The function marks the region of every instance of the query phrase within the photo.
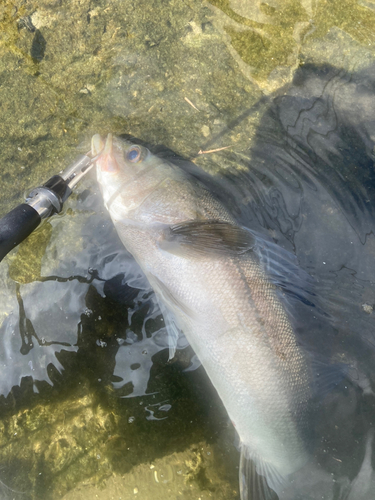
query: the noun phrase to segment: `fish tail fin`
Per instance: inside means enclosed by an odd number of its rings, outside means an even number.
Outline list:
[[[241,500],[278,500],[278,496],[275,491],[282,485],[283,479],[276,469],[258,457],[252,457],[249,452],[248,448],[242,444],[241,450],[239,478],[240,490],[240,496]]]

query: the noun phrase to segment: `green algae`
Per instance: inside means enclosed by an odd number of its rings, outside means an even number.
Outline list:
[[[50,224],[46,223],[38,230],[31,234],[29,238],[20,245],[18,251],[11,256],[9,260],[9,275],[10,279],[18,283],[30,283],[41,278],[41,262],[47,246],[52,234],[52,229]]]
[[[18,2],[6,2],[7,10],[0,23],[5,41],[1,46],[0,77],[0,96],[3,117],[0,127],[3,193],[0,203],[0,212],[4,212],[29,189],[42,182],[74,156],[75,146],[95,132],[106,133],[109,129],[116,133],[129,132],[155,142],[164,142],[171,147],[184,146],[180,152],[189,155],[196,153],[202,139],[202,128],[216,119],[222,122],[234,117],[240,109],[252,102],[257,96],[248,93],[255,88],[236,74],[232,59],[229,54],[219,63],[225,48],[210,20],[211,12],[196,2],[192,7],[176,2],[172,4],[172,13],[163,3],[155,4],[156,16],[146,5],[139,4],[137,9],[130,3],[125,9],[122,3],[91,2],[87,1],[70,3],[30,2],[11,15]],[[36,24],[45,41],[44,58],[36,63],[30,55],[35,34],[19,24],[19,19],[29,16]],[[225,80],[229,84],[220,88],[213,83]],[[200,111],[195,110],[185,101],[186,96]],[[210,60],[216,65],[207,64],[208,53]]]
[[[91,124],[94,110],[99,123],[94,123],[95,130],[102,132],[111,128],[125,128],[124,120],[108,116],[92,104],[93,82],[100,88],[101,81],[111,69],[105,54],[107,49],[98,45],[99,40],[106,38],[102,33],[105,20],[82,27],[80,20],[83,15],[86,19],[89,2],[76,2],[71,14],[64,9],[53,15],[53,5],[48,2],[31,2],[24,6],[22,2],[5,2],[0,20],[1,34],[0,95],[3,118],[0,125],[0,136],[2,144],[3,190],[5,198],[20,199],[24,191],[38,185],[52,174],[64,167],[65,158],[71,159],[75,148]],[[31,54],[35,34],[19,24],[20,19],[35,12],[37,6],[39,15],[37,24],[46,42],[44,59],[36,63]],[[0,206],[0,210],[4,210],[6,206]]]
[[[69,376],[64,379],[59,373],[51,374],[53,388],[45,384],[38,384],[39,395],[29,392],[26,382],[2,404],[0,428],[1,443],[0,452],[0,463],[8,465],[1,475],[2,482],[15,490],[27,492],[27,498],[50,499],[60,498],[82,481],[89,480],[92,486],[103,487],[106,480],[114,474],[125,475],[139,464],[150,463],[174,452],[183,450],[191,443],[210,442],[212,430],[206,424],[207,417],[201,410],[206,406],[206,411],[213,412],[204,403],[205,395],[213,391],[206,383],[198,382],[198,398],[193,402],[190,395],[190,384],[178,372],[176,363],[159,374],[159,396],[152,395],[121,401],[104,379],[98,380],[98,370],[94,368],[95,358],[85,355],[85,348],[82,346],[74,365],[69,365]],[[184,469],[186,483],[205,481],[204,466],[206,461],[196,447],[192,445],[191,452],[185,453],[184,462],[180,464]],[[168,420],[151,423],[145,419],[147,407],[162,398],[171,398],[174,402],[173,413]],[[221,426],[227,420],[223,411],[219,411],[214,420],[222,419]],[[214,482],[208,489],[215,490],[220,486]],[[220,487],[227,489],[232,486],[223,482]],[[14,477],[14,467],[20,472]],[[62,356],[61,361],[68,368]],[[226,474],[226,482],[231,477]],[[188,428],[183,427],[189,421]],[[233,475],[231,480],[235,484]]]
[[[266,14],[270,22],[266,23],[257,22],[237,14],[230,6],[230,1],[215,0],[210,3],[220,9],[239,25],[249,28],[245,30],[226,25],[225,30],[230,36],[233,47],[246,64],[251,65],[254,78],[261,81],[266,79],[272,70],[281,65],[295,64],[296,55],[301,43],[301,38],[312,28],[306,11],[298,0],[285,2],[277,9],[265,3],[259,4],[260,11]]]
[[[287,66],[298,67],[300,56],[304,46],[317,39],[324,39],[331,29],[338,29],[350,35],[354,41],[359,43],[374,54],[375,50],[373,28],[375,21],[375,12],[354,0],[338,1],[302,2],[297,0],[275,3],[276,7],[265,3],[258,3],[258,16],[263,13],[264,23],[256,20],[256,8],[246,15],[246,2],[223,0],[210,0],[211,4],[219,9],[228,16],[228,20],[224,25],[225,32],[230,36],[232,46],[244,62],[250,66],[252,75],[263,87],[270,74],[280,66]],[[229,20],[233,21],[232,25]]]

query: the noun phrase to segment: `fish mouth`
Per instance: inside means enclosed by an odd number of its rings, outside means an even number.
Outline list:
[[[99,134],[95,134],[92,138],[91,145],[91,151],[92,155],[97,156],[96,165],[102,172],[115,173],[119,171],[119,167],[113,153],[113,136],[110,132],[106,137],[105,143]]]
[[[92,157],[95,157],[101,154],[101,153],[104,149],[104,143],[100,135],[96,134],[92,137],[91,142],[91,153]]]

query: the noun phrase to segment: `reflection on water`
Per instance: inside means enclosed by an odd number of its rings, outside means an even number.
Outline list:
[[[122,474],[145,462],[155,460],[159,469],[166,466],[161,458],[190,447],[181,457],[182,474],[179,487],[185,487],[186,479],[197,482],[213,451],[201,458],[202,451],[213,438],[213,432],[204,421],[212,412],[218,427],[227,428],[227,418],[219,403],[205,403],[207,392],[214,398],[213,389],[193,371],[189,377],[182,372],[189,367],[192,354],[185,349],[168,365],[168,344],[162,318],[152,291],[136,265],[123,248],[107,215],[103,214],[100,196],[83,189],[78,198],[69,202],[75,209],[74,215],[69,209],[63,217],[51,220],[52,230],[40,266],[40,273],[27,283],[15,283],[8,274],[18,277],[23,264],[23,249],[31,243],[25,243],[19,254],[3,262],[4,284],[2,292],[8,299],[1,330],[3,340],[2,363],[5,376],[1,380],[4,449],[0,461],[12,467],[4,469],[2,476],[6,485],[23,492],[32,489],[31,498],[53,498],[64,493],[85,477],[91,478],[94,483],[102,481],[114,472]],[[218,482],[220,477],[214,470],[208,475]],[[67,237],[69,241],[69,256],[65,252]],[[186,344],[182,338],[180,344],[183,348]],[[133,486],[140,488],[141,480]],[[193,492],[201,491],[197,485]]]
[[[374,484],[372,465],[374,402],[374,195],[374,105],[374,2],[247,2],[235,1],[138,3],[97,1],[63,3],[40,0],[26,6],[21,2],[4,2],[0,8],[2,18],[0,99],[1,103],[2,212],[20,202],[23,190],[33,187],[64,166],[61,161],[81,140],[95,132],[131,133],[153,143],[166,145],[217,176],[213,188],[222,197],[241,223],[269,237],[296,255],[302,268],[315,279],[314,292],[322,312],[304,316],[310,305],[304,304],[296,317],[301,334],[312,330],[306,341],[338,363],[350,365],[344,380],[320,402],[315,431],[316,439],[313,461],[291,479],[280,499],[372,499]],[[1,396],[0,497],[9,498],[55,499],[121,496],[125,498],[212,498],[226,500],[238,498],[237,455],[233,431],[219,400],[182,336],[175,359],[168,363],[166,331],[153,293],[139,269],[122,246],[101,203],[94,178],[84,181],[62,215],[52,219],[0,265],[0,390]],[[209,151],[230,146],[222,151],[197,155],[198,150]]]

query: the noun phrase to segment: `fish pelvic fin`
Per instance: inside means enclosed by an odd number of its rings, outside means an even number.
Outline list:
[[[178,326],[173,310],[177,308],[189,317],[194,317],[193,311],[169,291],[168,287],[155,275],[149,272],[149,276],[155,289],[162,299],[159,303],[160,308],[163,315],[168,335],[169,359],[170,361],[175,355],[179,339],[182,334]]]
[[[241,500],[278,500],[278,496],[275,491],[284,483],[283,478],[274,467],[257,456],[253,456],[247,446],[242,443],[241,448],[239,477],[240,491],[240,496]]]
[[[182,334],[176,323],[174,316],[168,309],[161,305],[161,309],[164,319],[165,325],[167,330],[168,338],[168,343],[169,355],[168,359],[169,361],[174,358],[178,345],[178,340]]]

